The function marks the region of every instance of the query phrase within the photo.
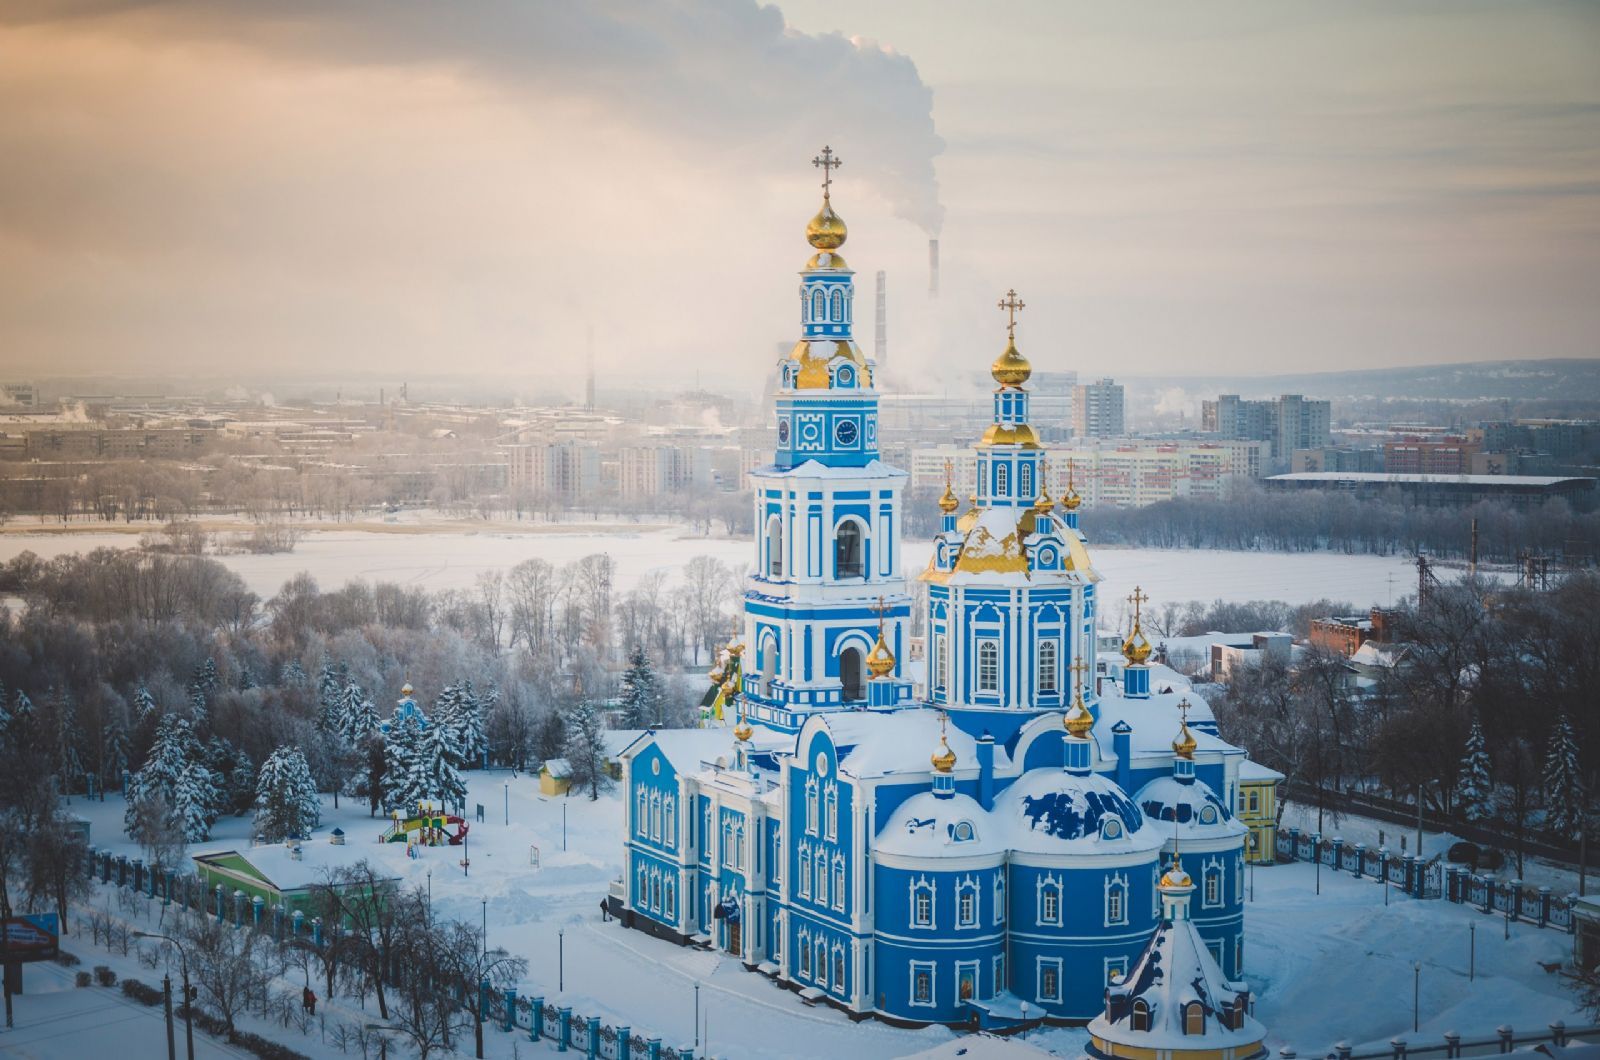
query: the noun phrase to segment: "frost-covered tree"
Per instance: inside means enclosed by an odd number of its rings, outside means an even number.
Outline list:
[[[280,669],[279,683],[285,686],[298,688],[306,686],[309,682],[309,678],[298,659],[291,658]]]
[[[158,799],[160,807],[191,843],[205,839],[215,818],[219,796],[216,779],[202,760],[202,749],[187,718],[170,713],[161,718],[152,747],[142,768],[129,779],[128,803],[125,818],[130,833],[153,830],[150,809]]]
[[[1465,750],[1460,767],[1457,792],[1461,811],[1468,821],[1485,820],[1493,815],[1493,787],[1490,775],[1490,762],[1486,747],[1480,719],[1475,716],[1465,744]]]
[[[359,748],[378,729],[379,721],[374,703],[361,686],[352,680],[347,683],[343,691],[337,716],[337,733],[349,748]]]
[[[591,801],[597,800],[601,791],[610,788],[612,781],[606,770],[607,757],[604,741],[604,729],[601,717],[594,704],[588,701],[581,701],[571,710],[567,719],[564,755],[571,769],[570,780],[573,789],[589,788]]]
[[[54,698],[56,733],[55,757],[56,761],[56,773],[62,792],[72,792],[84,772],[81,749],[83,740],[83,734],[77,723],[76,707],[71,697],[65,692],[57,692]]]
[[[413,792],[414,766],[417,759],[422,733],[413,716],[392,721],[385,736],[383,758],[382,806],[386,812],[400,811],[407,812],[414,809],[418,796]]]
[[[445,686],[435,700],[431,724],[437,726],[456,754],[458,766],[478,761],[486,745],[482,708],[470,681]]]
[[[254,804],[255,792],[255,765],[246,753],[226,739],[214,736],[205,747],[203,762],[216,778],[218,792],[215,817],[224,812],[237,815],[248,812]]]
[[[157,713],[157,704],[152,694],[146,686],[140,685],[135,690],[132,697],[132,707],[135,721],[142,724]]]
[[[460,776],[460,760],[456,752],[456,741],[444,726],[430,723],[422,732],[411,767],[411,778],[409,785],[415,793],[414,797],[453,806],[464,805],[467,790]]]
[[[662,693],[659,682],[643,646],[636,644],[632,649],[629,666],[623,675],[620,699],[624,726],[633,729],[645,728],[657,723],[660,716]]]
[[[347,664],[341,663],[335,664],[331,657],[325,651],[318,671],[317,682],[319,713],[319,723],[327,730],[337,729],[335,721],[340,709],[345,689],[350,683]]]
[[[302,751],[293,747],[278,747],[262,764],[257,774],[255,827],[258,834],[271,843],[288,837],[308,836],[320,821],[320,802],[308,763]]]
[[[1555,834],[1566,837],[1573,837],[1584,826],[1586,797],[1578,757],[1578,751],[1569,717],[1563,713],[1551,733],[1544,764],[1543,781],[1546,808],[1546,827]]]

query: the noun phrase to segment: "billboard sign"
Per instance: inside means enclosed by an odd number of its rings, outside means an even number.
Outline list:
[[[0,952],[6,962],[26,963],[53,959],[57,956],[59,948],[59,919],[56,913],[15,916],[0,922],[0,928],[4,934],[4,941],[0,945]]]

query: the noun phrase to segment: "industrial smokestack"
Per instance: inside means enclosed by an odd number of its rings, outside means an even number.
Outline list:
[[[937,238],[929,240],[929,298],[937,298],[939,293],[939,242]]]
[[[887,345],[886,338],[886,271],[880,270],[876,272],[875,329],[874,358],[880,368],[886,364]]]

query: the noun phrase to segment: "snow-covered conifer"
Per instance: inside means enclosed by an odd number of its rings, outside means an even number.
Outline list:
[[[589,788],[591,801],[598,799],[600,791],[611,787],[611,779],[606,770],[607,757],[604,742],[604,729],[600,713],[592,702],[582,701],[572,709],[567,720],[564,755],[571,769],[570,782],[574,789]]]
[[[335,730],[346,746],[352,749],[358,748],[377,730],[379,721],[373,702],[362,687],[352,680],[344,686],[336,715]]]
[[[1575,738],[1569,717],[1563,712],[1551,734],[1544,765],[1543,784],[1547,809],[1546,826],[1553,833],[1566,837],[1574,836],[1585,823],[1585,795]]]
[[[278,747],[262,764],[257,774],[255,826],[257,833],[272,843],[288,837],[307,836],[320,821],[320,802],[309,766],[302,751],[293,747]]]
[[[187,718],[174,714],[161,716],[152,746],[143,765],[129,780],[126,822],[130,832],[141,824],[140,806],[158,798],[180,824],[185,835],[191,842],[207,838],[219,796],[215,777],[200,759],[202,750]]]
[[[137,722],[142,723],[151,717],[157,710],[155,699],[147,687],[141,685],[135,689],[132,698],[132,705],[134,717]]]
[[[181,771],[174,789],[172,802],[174,814],[189,842],[198,842],[208,838],[210,825],[215,821],[215,810],[219,797],[215,775],[200,762],[191,762]]]
[[[458,765],[477,761],[485,745],[485,733],[481,706],[470,681],[444,686],[435,701],[431,726],[441,729],[449,747],[454,751]]]
[[[623,716],[623,725],[628,728],[645,728],[656,724],[659,719],[662,694],[660,684],[642,645],[635,645],[631,651],[629,667],[623,675],[620,699]]]
[[[454,806],[465,804],[466,789],[460,774],[454,739],[443,725],[431,724],[421,734],[411,766],[411,777],[409,784],[414,799],[425,799]]]
[[[1457,792],[1462,813],[1470,821],[1483,820],[1493,815],[1493,786],[1490,774],[1490,764],[1480,720],[1475,716],[1465,746],[1465,752],[1461,761]]]
[[[414,792],[414,765],[418,755],[421,732],[413,716],[392,722],[385,736],[384,748],[383,793],[382,806],[388,813],[397,810],[408,812],[414,809],[418,796]]]
[[[279,683],[291,687],[305,687],[309,680],[308,676],[298,660],[292,658],[281,667]]]

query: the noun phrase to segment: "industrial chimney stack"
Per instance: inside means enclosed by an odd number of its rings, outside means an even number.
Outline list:
[[[886,335],[886,273],[883,269],[876,272],[875,327],[874,359],[880,368],[886,365],[887,346]]]
[[[939,293],[939,240],[930,238],[928,246],[929,250],[929,298],[937,298]]]

